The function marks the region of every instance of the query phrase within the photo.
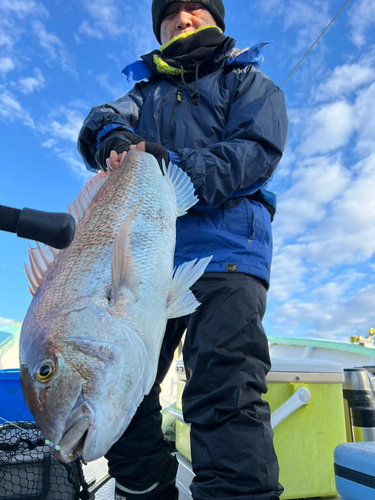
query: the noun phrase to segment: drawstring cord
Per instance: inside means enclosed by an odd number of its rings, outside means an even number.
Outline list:
[[[192,97],[192,101],[193,105],[198,106],[199,104],[200,98],[200,94],[198,90],[198,76],[200,64],[196,64],[195,79],[195,89],[194,89],[186,83],[185,79],[184,78],[184,69],[182,65],[180,66],[181,74],[181,79],[184,86],[193,92]]]

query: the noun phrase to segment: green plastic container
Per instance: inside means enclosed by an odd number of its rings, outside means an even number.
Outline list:
[[[342,386],[344,378],[342,365],[325,361],[302,359],[272,360],[273,367],[267,378],[268,392],[264,397],[273,412],[288,400],[299,387],[305,387],[310,391],[311,399],[307,404],[293,412],[274,428],[274,444],[280,467],[280,482],[284,488],[283,500],[320,497],[335,497],[337,493],[335,485],[334,462],[334,449],[340,444],[346,442],[346,434]],[[176,421],[176,447],[187,459],[191,461],[190,444],[190,427],[183,423]],[[184,375],[182,362],[178,362],[177,371],[179,379],[176,406],[181,412],[181,399]]]

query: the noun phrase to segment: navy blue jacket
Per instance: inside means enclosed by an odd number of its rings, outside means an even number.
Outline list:
[[[257,276],[269,284],[272,252],[271,217],[262,200],[267,194],[264,188],[278,165],[287,141],[288,122],[283,93],[258,68],[262,44],[251,49],[240,51],[234,48],[235,41],[228,37],[223,45],[221,52],[203,62],[199,69],[198,90],[200,94],[199,106],[192,105],[192,89],[182,85],[180,78],[154,74],[148,69],[140,78],[147,74],[150,80],[138,82],[128,94],[114,102],[94,107],[83,124],[78,140],[78,149],[89,170],[97,171],[94,155],[102,137],[112,129],[119,127],[133,130],[147,141],[161,144],[169,150],[171,160],[179,165],[192,179],[200,202],[186,215],[178,219],[175,258],[175,265],[197,258],[214,255],[206,272],[240,272]],[[140,62],[123,70],[132,77],[143,64],[141,74],[145,64]],[[194,75],[191,75],[188,85],[194,87]],[[177,98],[180,90],[181,101]]]

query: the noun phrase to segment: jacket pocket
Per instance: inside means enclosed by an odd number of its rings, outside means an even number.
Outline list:
[[[249,241],[255,240],[259,232],[260,218],[260,214],[257,206],[252,202],[246,198],[244,198],[244,207],[246,211],[247,222],[248,228],[248,237]]]

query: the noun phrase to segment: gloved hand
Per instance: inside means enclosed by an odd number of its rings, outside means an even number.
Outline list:
[[[104,171],[107,171],[106,159],[110,157],[110,154],[112,150],[116,151],[119,155],[125,151],[128,151],[131,144],[138,144],[144,140],[138,135],[130,131],[121,129],[115,129],[107,134],[103,139],[96,152],[95,157],[96,162],[99,168]]]
[[[165,163],[165,167],[168,168],[169,162],[169,155],[168,150],[164,147],[156,143],[145,142],[145,152],[150,154],[154,156],[158,162],[161,169],[162,169],[162,161],[163,159]]]

